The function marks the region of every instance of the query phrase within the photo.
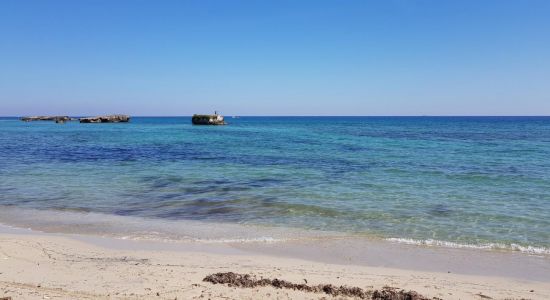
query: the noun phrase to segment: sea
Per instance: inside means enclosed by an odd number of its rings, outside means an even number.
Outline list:
[[[419,245],[523,252],[529,254],[550,254],[550,117],[226,117],[227,126],[192,126],[190,117],[133,117],[129,123],[93,124],[43,122],[26,122],[6,117],[0,119],[0,224],[50,232],[106,235],[121,238],[175,241],[186,240],[209,242],[270,242],[337,237],[364,238]]]

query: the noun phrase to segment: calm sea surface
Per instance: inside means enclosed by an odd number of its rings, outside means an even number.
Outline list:
[[[74,229],[93,225],[93,215],[114,216],[147,222],[165,221],[177,227],[190,220],[219,224],[244,224],[270,228],[288,228],[327,231],[407,242],[503,248],[549,253],[550,245],[550,117],[254,117],[228,118],[229,126],[210,127],[192,126],[189,117],[168,118],[133,118],[129,124],[92,124],[40,122],[25,123],[13,118],[0,118],[0,210],[0,221],[10,223],[18,213],[29,212],[51,213],[63,224],[61,212],[72,213]],[[74,214],[81,217],[87,224],[80,224]]]

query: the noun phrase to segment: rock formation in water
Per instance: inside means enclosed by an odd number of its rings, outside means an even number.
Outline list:
[[[226,125],[225,121],[223,116],[219,115],[217,113],[213,115],[202,115],[194,114],[192,117],[192,123],[195,125]]]
[[[124,122],[128,122],[130,121],[130,117],[126,115],[108,115],[106,116],[100,116],[92,117],[80,118],[80,123],[113,123]]]
[[[35,121],[54,121],[58,123],[72,120],[73,119],[67,116],[30,116],[28,117],[24,117],[20,118],[21,120],[26,122]]]

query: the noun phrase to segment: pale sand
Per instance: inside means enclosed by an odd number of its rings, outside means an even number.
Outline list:
[[[172,250],[156,250],[151,247],[139,247],[139,242],[128,247],[111,247],[66,235],[24,234],[0,233],[0,295],[20,299],[134,299],[138,298],[159,299],[307,299],[333,298],[327,295],[264,287],[249,289],[215,285],[201,281],[205,276],[218,272],[229,272],[248,273],[267,278],[278,278],[297,283],[324,284],[356,286],[366,289],[378,289],[388,285],[418,292],[426,296],[447,299],[514,299],[550,299],[550,283],[546,281],[524,280],[511,277],[468,275],[450,273],[327,263],[269,255],[253,254],[229,247],[205,247],[193,245]],[[131,250],[131,246],[143,250]]]

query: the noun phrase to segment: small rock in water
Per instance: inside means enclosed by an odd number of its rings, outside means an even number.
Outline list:
[[[111,123],[128,122],[130,121],[130,117],[126,115],[109,115],[105,116],[100,116],[92,117],[80,118],[80,123]]]
[[[192,124],[195,125],[226,125],[225,121],[223,116],[217,114],[211,115],[202,115],[194,114],[192,117]]]
[[[35,121],[54,121],[57,123],[61,123],[72,120],[73,119],[67,116],[30,116],[28,117],[23,117],[19,119],[22,121],[28,122]]]

